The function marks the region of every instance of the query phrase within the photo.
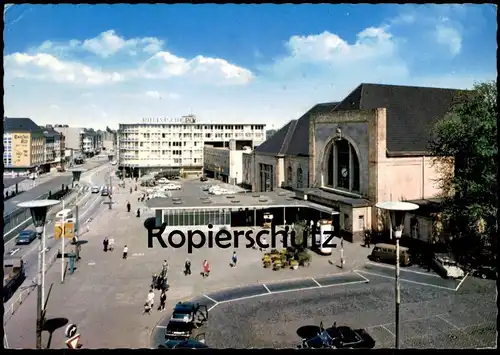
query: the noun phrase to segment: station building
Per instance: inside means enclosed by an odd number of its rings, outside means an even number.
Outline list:
[[[370,84],[361,84],[342,101],[317,104],[297,120],[292,120],[249,154],[243,155],[243,183],[250,186],[253,192],[266,193],[283,188],[294,192],[297,199],[328,207],[340,213],[340,227],[342,235],[348,240],[357,241],[361,240],[366,230],[378,231],[387,230],[389,225],[386,214],[373,206],[379,201],[402,200],[418,203],[422,207],[407,217],[405,233],[417,239],[430,241],[441,236],[435,219],[440,199],[439,176],[439,166],[435,165],[427,150],[431,129],[435,122],[446,114],[459,97],[461,90]]]

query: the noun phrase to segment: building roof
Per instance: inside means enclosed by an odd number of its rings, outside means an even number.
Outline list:
[[[254,149],[259,154],[267,154],[278,155],[285,154],[288,149],[288,146],[291,139],[296,126],[297,120],[292,120],[283,127],[274,133],[271,138],[267,140]]]
[[[53,127],[47,127],[40,126],[40,128],[43,132],[44,136],[48,138],[51,137],[56,137],[61,136],[61,133],[57,132]]]
[[[426,154],[433,124],[449,111],[458,98],[459,93],[464,92],[463,90],[423,87],[371,84],[362,83],[353,91],[336,107],[334,111],[345,110],[367,110],[381,108],[387,108],[387,148],[388,154],[402,155],[409,154]]]
[[[262,144],[255,149],[257,153],[276,155],[309,156],[309,124],[311,115],[347,110],[367,110],[381,108],[387,108],[387,148],[388,154],[401,155],[425,154],[431,133],[430,131],[435,121],[445,115],[457,100],[458,96],[464,90],[438,88],[389,85],[362,83],[340,102],[334,102],[317,104],[297,120],[291,121]]]
[[[41,128],[32,120],[29,118],[17,118],[5,117],[3,122],[4,126],[4,132],[21,132],[38,133],[42,132]]]

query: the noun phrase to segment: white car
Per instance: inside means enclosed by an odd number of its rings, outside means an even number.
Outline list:
[[[157,182],[159,184],[168,184],[170,181],[168,179],[164,178],[160,178]]]
[[[101,191],[101,187],[99,186],[93,186],[91,190],[91,192],[92,194],[97,193],[99,193]]]
[[[165,186],[164,188],[167,190],[180,190],[182,186],[170,183],[166,185]]]
[[[447,278],[459,279],[464,277],[465,273],[459,266],[456,262],[447,256],[436,256],[433,260],[434,264],[445,274]]]
[[[221,189],[221,187],[217,185],[213,185],[215,186],[211,186],[208,191],[210,194],[214,194],[215,191],[220,191]]]
[[[117,165],[117,162],[116,161],[112,161],[111,164],[112,165]]]

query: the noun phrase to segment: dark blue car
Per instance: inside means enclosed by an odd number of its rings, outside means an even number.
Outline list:
[[[16,244],[19,245],[25,244],[29,244],[38,237],[35,231],[31,230],[24,230],[20,232],[16,238]]]

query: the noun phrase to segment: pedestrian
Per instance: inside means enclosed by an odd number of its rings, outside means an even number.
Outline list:
[[[164,262],[162,266],[162,274],[165,274],[166,275],[168,271],[168,264],[167,260],[164,260]]]
[[[154,289],[150,289],[150,290],[147,296],[147,302],[149,305],[151,309],[153,309],[154,305],[155,294],[153,290]]]
[[[110,238],[112,239],[109,239],[109,248],[108,246],[109,251],[113,251],[114,249],[114,247],[115,243],[114,238]]]
[[[131,208],[131,206],[129,202],[127,200],[127,206],[126,204],[127,208],[127,212],[130,212]]]
[[[366,240],[365,244],[366,244],[368,248],[370,248],[371,242],[371,235],[369,231],[367,231],[366,234]]]
[[[107,237],[105,237],[103,241],[103,248],[104,252],[107,252],[108,250],[109,241]]]
[[[233,251],[233,255],[232,256],[230,265],[231,267],[235,267],[237,263],[237,258],[236,251]]]
[[[203,278],[208,277],[210,272],[210,268],[209,264],[207,260],[204,260],[203,265],[203,269],[202,274]]]
[[[185,263],[185,267],[184,274],[187,275],[191,275],[191,263],[189,259],[186,259]]]
[[[140,218],[141,213],[140,208],[138,208],[136,213],[136,217]]]
[[[164,291],[162,291],[160,297],[160,305],[158,309],[161,313],[162,312],[165,310],[166,298],[166,292]]]
[[[156,273],[155,272],[152,276],[152,281],[151,288],[154,288],[152,289],[156,288],[157,283],[157,279],[158,277]]]
[[[167,277],[165,276],[162,280],[161,286],[161,290],[164,292],[166,292],[168,288]]]
[[[128,248],[126,244],[123,249],[123,259],[127,259],[128,253]]]

